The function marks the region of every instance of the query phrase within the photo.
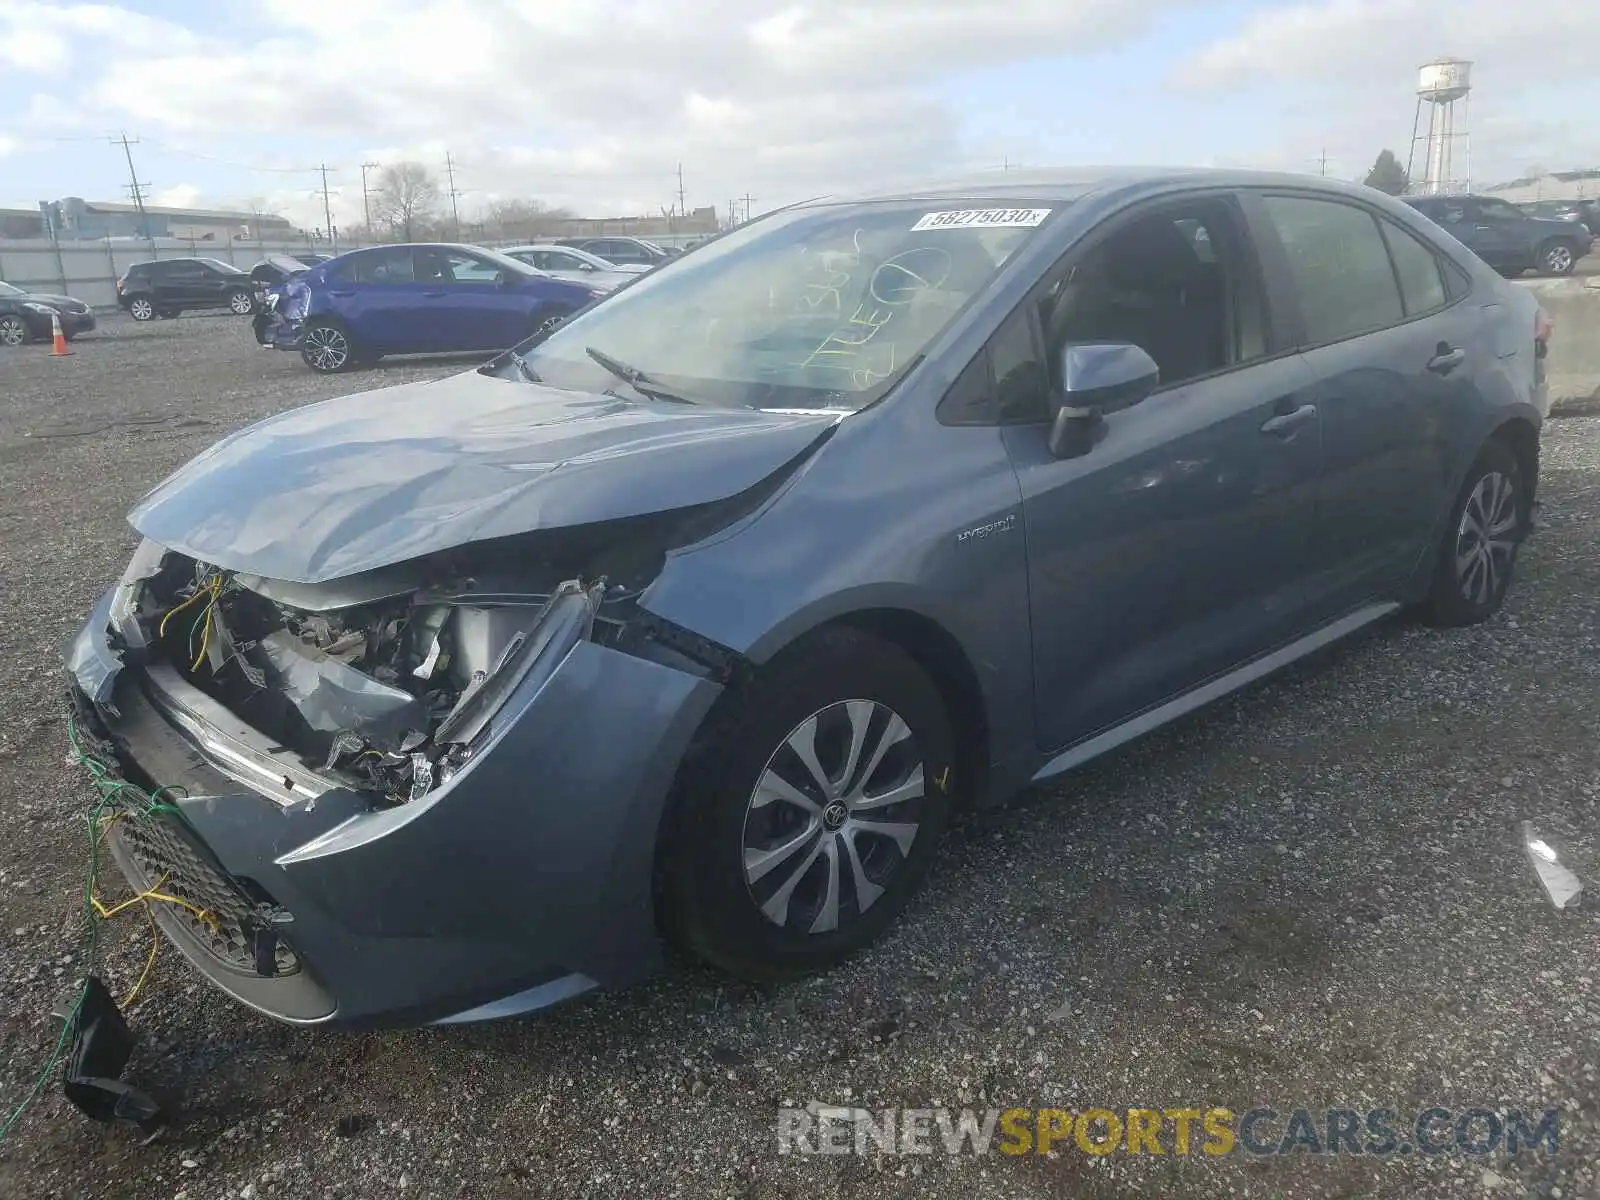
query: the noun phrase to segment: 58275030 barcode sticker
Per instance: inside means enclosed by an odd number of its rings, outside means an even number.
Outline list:
[[[912,232],[950,228],[1029,228],[1039,226],[1053,211],[1048,208],[990,208],[992,209],[958,210],[928,213],[919,218],[911,228]]]

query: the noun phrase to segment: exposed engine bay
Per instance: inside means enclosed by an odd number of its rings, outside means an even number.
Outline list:
[[[651,639],[651,619],[632,603],[660,567],[663,555],[648,527],[622,530],[643,536],[606,539],[607,553],[596,554],[592,527],[565,539],[544,535],[476,547],[322,584],[301,584],[230,572],[169,552],[139,590],[133,613],[149,650],[247,724],[294,753],[307,768],[333,781],[401,803],[421,797],[465,762],[528,669],[559,638],[586,638],[618,647],[652,640],[653,656],[691,663],[701,673],[721,674],[715,653],[686,656],[670,637]]]

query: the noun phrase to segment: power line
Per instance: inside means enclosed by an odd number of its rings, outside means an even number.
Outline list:
[[[142,188],[149,185],[140,185],[131,155],[131,144],[137,144],[138,138],[130,140],[124,131],[119,138],[107,139],[113,144],[120,143],[124,151],[130,175],[130,190],[132,199],[139,216],[140,232],[150,244],[152,256],[155,252],[154,239],[151,233],[147,214],[145,208]]]
[[[363,202],[365,223],[370,237],[372,222],[367,180],[369,170],[380,168],[381,164],[374,162],[363,162],[361,165]]]
[[[236,169],[257,172],[285,174],[297,174],[314,173],[319,168],[311,167],[275,167],[240,163],[173,146],[155,139],[146,138],[145,140],[171,154],[203,161]]]
[[[457,199],[460,194],[455,186],[454,173],[454,163],[450,153],[447,149],[446,156],[446,163],[449,192],[451,201],[454,232],[455,240],[460,241],[460,222]]]
[[[322,181],[321,194],[324,202],[325,220],[325,228],[332,248],[337,252],[337,241],[336,232],[331,217],[331,204],[328,183],[328,175],[330,168],[324,163],[318,166]]]

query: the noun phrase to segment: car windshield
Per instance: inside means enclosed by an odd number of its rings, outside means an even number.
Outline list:
[[[0,295],[18,296],[27,294],[22,290],[4,282],[0,282]]]
[[[823,408],[854,411],[879,398],[1055,210],[1047,207],[976,209],[954,202],[918,201],[793,209],[759,220],[685,257],[674,259],[549,334],[542,342],[517,348],[539,379],[555,386],[601,392],[617,386],[616,371],[598,365],[591,351],[642,374],[643,382],[693,402],[766,408]]]

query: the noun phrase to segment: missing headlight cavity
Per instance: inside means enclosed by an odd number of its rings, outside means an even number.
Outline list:
[[[396,804],[415,800],[450,778],[488,734],[505,703],[530,676],[554,669],[577,642],[586,639],[726,682],[737,666],[737,655],[640,610],[634,601],[660,570],[668,546],[682,543],[683,529],[706,528],[710,513],[678,513],[468,546],[447,554],[319,584],[302,584],[228,572],[171,553],[143,584],[131,609],[148,649],[253,728],[298,756],[308,769]]]

